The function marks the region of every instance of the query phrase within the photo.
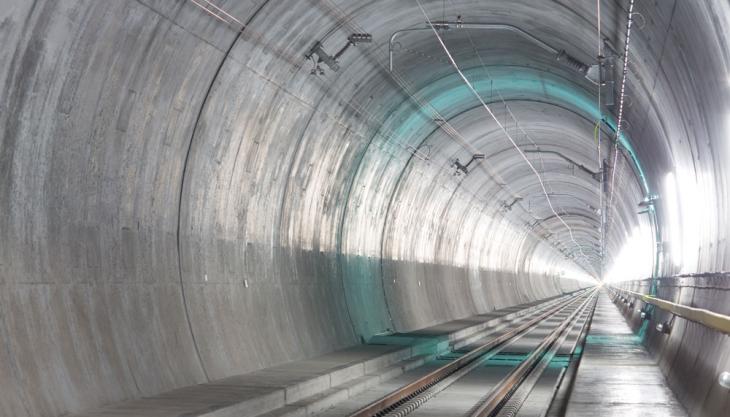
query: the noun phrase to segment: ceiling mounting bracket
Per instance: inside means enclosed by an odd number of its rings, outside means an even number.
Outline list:
[[[347,37],[347,43],[337,52],[333,55],[328,54],[324,49],[322,41],[317,41],[314,44],[304,56],[307,59],[312,61],[314,66],[310,72],[313,75],[324,75],[324,71],[319,64],[323,63],[328,66],[331,70],[335,72],[339,71],[340,66],[338,61],[347,49],[360,43],[368,43],[372,42],[372,35],[365,33],[354,33]]]
[[[483,154],[474,154],[469,161],[465,164],[461,163],[458,158],[455,160],[453,165],[456,169],[454,175],[457,176],[461,174],[468,175],[469,173],[468,167],[476,160],[483,160],[486,156]]]

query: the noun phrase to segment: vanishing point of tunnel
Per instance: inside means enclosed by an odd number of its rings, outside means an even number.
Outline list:
[[[730,3],[726,0],[0,0],[0,417],[150,417],[597,416],[730,417],[730,84]]]

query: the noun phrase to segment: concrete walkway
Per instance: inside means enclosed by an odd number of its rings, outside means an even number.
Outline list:
[[[639,337],[633,333],[616,307],[611,301],[607,293],[602,291],[599,297],[572,393],[569,402],[566,416],[571,417],[600,416],[605,417],[613,416],[630,417],[634,416],[651,417],[685,417],[687,414],[667,385],[665,379],[656,363],[641,344]]]
[[[72,417],[237,417],[267,415],[295,415],[310,414],[330,407],[339,402],[423,364],[425,360],[449,348],[452,343],[476,337],[483,331],[534,309],[547,300],[541,300],[449,322],[415,331],[371,338],[370,343],[337,351],[314,358],[291,362],[245,374],[178,389],[149,397],[120,402],[73,415]]]

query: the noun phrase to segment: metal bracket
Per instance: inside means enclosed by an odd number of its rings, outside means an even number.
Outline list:
[[[319,64],[323,63],[329,67],[332,71],[337,72],[340,68],[338,60],[345,52],[349,47],[357,45],[359,43],[368,43],[372,42],[372,35],[365,33],[354,33],[347,37],[347,42],[338,52],[333,55],[329,55],[324,49],[321,41],[317,41],[304,56],[305,58],[314,62],[314,67],[311,71],[311,75],[323,75],[324,71]]]
[[[476,160],[482,160],[485,158],[485,154],[474,154],[469,161],[465,164],[461,163],[457,157],[453,165],[456,167],[456,171],[454,175],[459,175],[461,172],[466,175],[469,173],[468,167]]]

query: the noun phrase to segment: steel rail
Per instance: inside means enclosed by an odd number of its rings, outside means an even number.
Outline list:
[[[491,417],[497,414],[507,402],[515,391],[520,387],[522,383],[543,360],[545,358],[550,356],[550,352],[555,352],[561,343],[555,343],[560,340],[561,336],[569,326],[572,326],[576,317],[584,311],[586,305],[591,301],[597,290],[593,290],[577,308],[554,330],[546,337],[530,356],[511,372],[495,387],[488,393],[485,400],[471,415],[471,417]]]
[[[623,289],[613,288],[614,291],[621,293],[621,292],[637,298],[646,303],[685,319],[724,333],[730,335],[730,316],[721,314],[705,309],[692,307],[679,304],[651,296]]]
[[[587,304],[583,304],[578,308],[579,314],[574,318],[574,322],[565,329],[547,353],[543,355],[539,362],[514,391],[510,397],[503,402],[503,406],[496,413],[496,417],[515,417],[528,398],[538,381],[555,357],[577,323],[586,313],[589,304],[593,302],[591,298]]]
[[[547,318],[571,305],[586,295],[585,291],[566,301],[511,330],[496,337],[474,349],[457,359],[392,392],[354,412],[348,417],[367,417],[380,416],[427,389],[477,360],[490,351],[504,344],[515,337],[522,334]]]
[[[557,382],[555,388],[548,410],[544,416],[548,417],[555,416],[565,416],[569,398],[574,388],[578,369],[581,363],[583,356],[582,354],[575,355],[576,349],[584,350],[585,348],[587,337],[591,327],[593,317],[595,313],[595,307],[597,303],[597,298],[594,298],[593,304],[576,341],[571,350],[571,360],[565,371],[561,373]]]
[[[490,350],[476,360],[429,387],[416,395],[408,398],[406,401],[398,403],[397,407],[387,411],[386,414],[380,413],[377,415],[385,417],[405,417],[455,383],[477,368],[482,366],[485,362],[501,352],[515,339],[511,339],[509,343],[505,343],[495,348]],[[568,308],[581,299],[580,297],[570,298],[574,301],[564,308]]]

